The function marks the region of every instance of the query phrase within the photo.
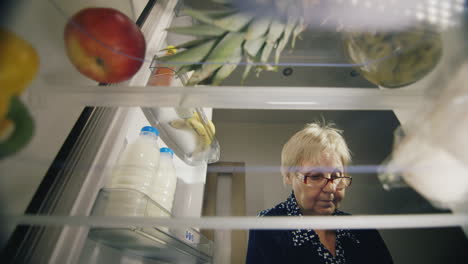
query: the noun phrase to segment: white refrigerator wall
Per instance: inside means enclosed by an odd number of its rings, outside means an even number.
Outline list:
[[[346,113],[336,113],[313,111],[303,111],[227,110],[214,110],[213,116],[217,129],[217,137],[222,148],[220,161],[246,162],[246,201],[247,215],[254,216],[261,210],[269,208],[286,199],[290,192],[290,188],[283,185],[279,167],[282,146],[293,134],[303,128],[306,123],[318,120],[334,121],[340,129],[344,130],[344,135],[353,154],[353,165],[379,165],[391,151],[393,127],[399,124],[391,111],[372,112],[354,111]],[[459,227],[445,229],[419,229],[385,230],[380,231],[396,263],[459,263],[458,260],[467,258],[468,241]],[[387,192],[383,189],[375,174],[353,174],[353,182],[342,205],[342,210],[357,215],[424,213],[439,212],[412,189],[395,189]]]

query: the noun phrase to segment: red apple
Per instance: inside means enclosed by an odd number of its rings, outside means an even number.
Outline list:
[[[86,8],[75,14],[67,23],[64,34],[66,50],[69,58],[76,68],[84,75],[98,82],[109,83],[113,83],[125,81],[129,79],[138,71],[142,64],[145,55],[146,43],[143,34],[133,21],[124,14],[117,10],[109,8]]]

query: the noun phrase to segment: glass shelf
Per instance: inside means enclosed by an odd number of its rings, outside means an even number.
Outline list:
[[[345,33],[356,28],[337,28],[339,21],[330,22],[320,14],[324,21],[310,20],[317,10],[304,17],[308,25],[302,33],[302,39],[297,39],[295,48],[291,49],[291,40],[281,54],[280,61],[275,62],[275,51],[271,54],[266,63],[278,67],[277,71],[270,72],[264,71],[257,77],[253,71],[241,85],[242,74],[245,67],[252,63],[243,59],[222,85],[202,86],[182,88],[170,87],[145,87],[151,73],[151,64],[155,55],[162,56],[167,45],[178,45],[187,41],[200,39],[196,36],[189,36],[165,31],[171,27],[186,27],[199,22],[177,8],[180,1],[161,0],[156,3],[142,29],[146,39],[147,49],[141,69],[130,81],[106,87],[97,87],[95,82],[89,80],[77,72],[68,60],[63,45],[63,27],[74,12],[88,6],[86,1],[79,1],[73,7],[68,7],[66,1],[48,0],[46,6],[56,26],[51,31],[47,24],[36,23],[42,31],[47,29],[51,38],[38,40],[37,46],[41,57],[50,58],[50,63],[42,66],[40,79],[31,90],[30,103],[40,106],[51,105],[60,100],[83,106],[136,106],[151,107],[158,106],[240,108],[295,109],[376,109],[415,108],[418,102],[425,102],[429,96],[440,93],[446,80],[451,78],[453,71],[465,57],[458,55],[464,52],[464,30],[466,25],[460,12],[450,9],[450,22],[445,27],[433,22],[436,33],[413,44],[399,44],[399,33],[392,33],[393,40],[387,43],[373,39],[377,33],[387,34],[386,30],[403,31],[409,34],[408,38],[418,38],[417,30],[413,32],[408,27],[424,24],[421,20],[407,19],[401,28],[375,29],[368,37],[376,41],[371,47],[376,47],[380,45],[392,47],[390,53],[379,56],[371,56],[364,51],[343,47],[348,43],[345,39],[353,38],[360,39],[357,35],[351,37]],[[406,67],[409,62],[397,59],[409,52],[422,50],[421,44],[434,39],[440,40],[440,55],[429,70],[413,81],[404,82],[400,88],[382,90],[375,78],[369,78],[362,66],[368,64],[367,57],[380,62],[395,59]],[[190,6],[196,9],[211,7],[212,2],[208,0],[202,1],[184,1],[185,7]],[[347,4],[340,5],[336,3],[330,9],[331,14],[342,12]],[[399,20],[398,6],[389,7],[393,20]],[[192,63],[203,65],[203,61],[188,61]],[[358,5],[352,8],[358,11],[363,7]],[[227,59],[220,63],[224,65],[229,64]],[[132,1],[121,1],[127,5]],[[183,47],[178,53],[184,52]],[[414,17],[414,12],[409,17]]]
[[[100,243],[145,257],[157,259],[174,263],[182,263],[195,260],[199,263],[210,263],[212,255],[213,242],[206,238],[194,229],[190,228],[145,227],[140,227],[129,224],[128,227],[110,228],[92,228],[89,234],[89,238]],[[145,217],[172,217],[170,213],[154,201],[144,194],[138,191],[130,189],[117,189],[107,188],[101,190],[94,206],[92,216],[122,216]],[[123,199],[134,201],[138,201],[138,204],[132,212],[122,210],[118,207],[112,207],[112,201],[118,201],[122,202]]]
[[[430,228],[453,227],[468,226],[468,213],[406,213],[404,214],[353,215],[336,217],[334,216],[322,216],[319,218],[312,216],[307,216],[297,217],[293,216],[275,217],[255,217],[257,216],[229,217],[169,218],[128,217],[106,216],[67,216],[33,215],[9,216],[5,218],[11,223],[24,225],[45,226],[63,226],[67,225],[80,226],[89,226],[95,229],[124,229],[128,226],[137,226],[143,228],[154,228],[155,222],[159,223],[162,226],[166,226],[174,228],[180,228],[190,226],[196,226],[203,229],[241,230],[254,229],[302,229],[306,228],[319,229],[366,229],[373,228],[377,229],[422,228]]]
[[[71,104],[81,105],[110,106],[175,107],[202,107],[244,109],[365,109],[385,110],[398,108],[407,109],[415,109],[417,105],[425,100],[423,92],[417,91],[368,89],[362,88],[308,87],[263,87],[221,86],[171,87],[141,87],[119,85],[108,87],[101,87],[97,89],[93,86],[68,85],[65,92],[61,86],[48,86],[45,93],[36,97],[38,104],[47,104],[59,100],[67,100]]]

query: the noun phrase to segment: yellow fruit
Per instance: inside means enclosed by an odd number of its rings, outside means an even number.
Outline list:
[[[13,33],[0,28],[0,120],[3,120],[6,116],[8,112],[10,98],[13,96],[18,96],[34,78],[38,71],[39,65],[39,57],[36,51],[29,43]]]
[[[39,64],[39,57],[36,51],[29,43],[13,33],[0,28],[0,86],[2,90],[2,94],[6,92],[9,96],[19,95],[24,89],[33,79],[38,72]]]
[[[215,135],[215,127],[214,123],[210,120],[209,121],[208,126],[212,135]]]
[[[27,109],[20,100],[19,96],[36,75],[39,67],[39,57],[36,51],[29,43],[13,33],[0,28],[0,159],[16,152],[25,146],[30,140],[34,132],[34,123]]]
[[[4,91],[3,87],[0,87],[0,122],[4,121],[8,113],[10,103],[10,96]],[[0,137],[4,132],[4,128],[5,130],[6,126],[0,126]]]

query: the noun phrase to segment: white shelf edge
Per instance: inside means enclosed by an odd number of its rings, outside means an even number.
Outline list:
[[[307,228],[318,229],[365,229],[370,228],[381,229],[426,228],[455,227],[468,225],[468,214],[460,214],[442,213],[440,214],[412,214],[390,215],[370,215],[338,216],[325,216],[315,217],[311,216],[301,217],[283,216],[285,217],[211,217],[189,218],[162,218],[140,217],[108,216],[61,216],[39,215],[6,216],[4,219],[14,224],[31,225],[62,225],[87,226],[105,228],[119,228],[131,226],[146,227],[164,226],[171,228],[188,228],[186,227],[209,229],[222,229],[226,230],[235,229],[303,229]]]
[[[52,85],[44,86],[39,101],[43,104],[50,105],[57,101],[65,100],[71,104],[76,104],[86,106],[123,106],[160,107],[199,107],[245,109],[320,109],[379,110],[404,109],[417,109],[420,103],[424,103],[424,93],[420,91],[411,91],[400,89],[343,88],[327,87],[289,87],[267,86],[250,87],[236,86],[209,86],[187,87],[158,87],[128,86],[120,85],[101,87],[82,85],[67,85]]]

